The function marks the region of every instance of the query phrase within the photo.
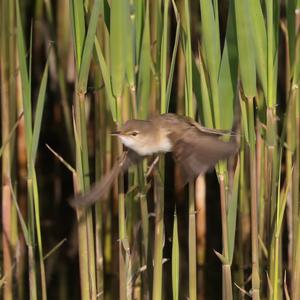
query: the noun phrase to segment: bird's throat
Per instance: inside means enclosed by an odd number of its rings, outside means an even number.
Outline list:
[[[135,138],[124,136],[120,136],[120,138],[123,144],[127,147],[133,150],[142,156],[153,155],[151,154],[162,152],[162,153],[169,152],[172,150],[172,144],[170,140],[167,135],[163,134],[156,135],[152,135],[148,133],[143,136],[137,137],[139,138]]]

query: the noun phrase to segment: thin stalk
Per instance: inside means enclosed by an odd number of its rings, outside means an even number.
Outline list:
[[[276,213],[276,220],[274,236],[274,247],[275,245],[274,254],[274,276],[272,284],[273,290],[273,299],[281,299],[281,297],[279,297],[279,263],[280,265],[279,258],[280,247],[281,233],[280,210],[285,208],[281,208],[280,189],[280,180],[279,178],[277,198]],[[280,158],[281,160],[281,156],[280,154]]]
[[[117,0],[111,2],[110,17],[110,33],[109,40],[110,64],[110,70],[112,93],[114,96],[116,104],[116,120],[120,126],[123,122],[122,113],[122,107],[124,94],[125,72],[125,60],[128,43],[126,44],[124,37],[128,28],[125,18],[124,12],[129,10],[129,3],[126,1]],[[118,179],[118,205],[119,239],[119,299],[125,300],[127,296],[127,274],[128,270],[126,264],[129,259],[127,256],[127,235],[126,230],[125,209],[124,178],[121,173]],[[119,141],[117,154],[120,155],[122,151],[121,143]]]
[[[8,36],[9,32],[6,28],[8,27],[8,23],[6,11],[8,8],[8,3],[1,2],[1,41],[0,50],[1,94],[1,113],[2,145],[8,142],[7,146],[3,149],[2,158],[2,234],[3,260],[3,269],[2,274],[4,274],[6,283],[5,283],[3,291],[3,298],[9,300],[13,299],[13,289],[12,262],[13,259],[12,254],[12,202],[9,184],[11,181],[11,155],[10,150],[11,146],[9,141],[10,127],[10,106],[9,89],[10,85],[9,81],[8,66],[9,55],[6,43],[7,40],[11,40]]]
[[[229,255],[228,234],[227,211],[227,195],[226,191],[225,174],[221,172],[218,176],[219,180],[220,190],[221,213],[222,229],[223,254],[226,262],[229,261]],[[222,299],[233,299],[232,290],[231,268],[229,263],[224,263],[223,261],[222,270],[223,286],[222,295],[223,293]]]
[[[138,185],[140,189],[139,196],[140,210],[142,226],[142,242],[141,261],[141,265],[147,265],[147,271],[142,273],[142,283],[143,295],[149,298],[149,284],[148,284],[150,276],[150,271],[152,267],[151,263],[151,259],[149,259],[149,216],[146,192],[147,194],[147,187],[145,183],[143,168],[143,164],[139,164],[137,168],[138,168],[137,172],[138,178]]]
[[[292,295],[291,299],[299,299],[300,297],[300,287],[299,283],[300,279],[300,222],[298,219],[298,222],[296,230],[296,235],[295,242],[296,240],[295,246],[295,250],[294,267],[294,271],[292,277]]]
[[[78,240],[80,241],[79,246],[79,254],[80,270],[81,292],[81,299],[91,299],[89,295],[90,295],[91,291],[90,286],[91,281],[85,279],[90,278],[89,273],[90,273],[87,267],[89,264],[89,253],[88,246],[86,242],[84,242],[88,240],[87,227],[87,219],[86,212],[79,209],[78,209],[76,215],[77,213],[78,227]]]
[[[124,179],[123,175],[120,175],[118,181],[118,208],[119,230],[119,282],[119,286],[120,292],[119,299],[123,299],[125,300],[127,297],[127,277],[126,258],[126,254],[124,245],[124,241],[126,238],[126,231],[125,210],[125,206],[124,183]],[[119,143],[119,152],[117,153],[121,153],[121,146]]]
[[[188,239],[189,247],[189,298],[192,300],[197,300],[197,257],[196,250],[197,246],[196,237],[196,227],[195,204],[195,186],[194,182],[190,182],[189,185],[189,241]],[[192,118],[196,117],[195,116],[195,110],[193,100],[193,91],[192,68],[192,51],[191,32],[190,5],[189,1],[185,0],[184,3],[185,25],[184,23],[186,36],[184,40],[183,45],[186,63],[185,68],[185,114]]]
[[[172,286],[173,298],[174,300],[178,300],[179,298],[179,258],[180,260],[179,254],[179,250],[178,231],[178,226],[176,209],[175,208],[174,219],[173,231],[172,246]]]
[[[95,0],[90,11],[88,29],[85,28],[84,9],[84,1],[70,1],[72,27],[73,33],[73,43],[75,51],[76,63],[76,69],[75,96],[74,101],[75,105],[75,124],[74,128],[75,132],[76,156],[76,168],[79,179],[80,192],[86,192],[90,187],[88,152],[88,144],[86,112],[86,98],[87,84],[89,76],[89,72],[98,21],[100,10],[100,0]],[[88,297],[91,299],[96,299],[96,281],[95,258],[95,248],[93,230],[93,217],[91,208],[89,208],[82,214],[83,220],[79,220],[83,223],[82,233],[78,233],[84,235],[84,240],[80,238],[79,242],[83,243],[82,248],[83,253],[79,256],[82,260],[80,263],[81,271],[81,276],[88,276],[81,280],[81,284],[85,280],[89,283],[88,291],[85,282],[82,291],[82,297]],[[84,257],[86,249],[88,252],[87,261]],[[84,233],[84,226],[86,226],[86,232]]]
[[[293,171],[293,175],[292,182],[293,186],[292,191],[292,197],[293,197],[292,201],[293,217],[292,215],[294,237],[293,241],[292,274],[292,295],[293,295],[292,299],[296,299],[300,297],[300,287],[299,283],[300,275],[300,233],[299,208],[299,182],[300,174],[299,176],[300,164],[300,144],[299,139],[296,139],[295,163],[295,167]],[[296,107],[295,112],[296,118],[295,122],[296,126],[296,136],[299,136],[300,126],[300,112],[299,99],[296,103]],[[299,88],[294,97],[300,98]],[[294,209],[298,209],[295,212]]]
[[[164,213],[164,180],[161,176],[162,172],[164,172],[164,158],[160,156],[159,169],[161,172],[155,174],[154,181],[154,190],[155,212],[155,226],[154,249],[154,266],[153,277],[152,296],[152,300],[157,300],[162,299],[162,279],[163,271],[162,273],[163,257],[163,247],[164,227],[164,223],[163,219]]]
[[[239,195],[238,218],[238,226],[239,230],[237,232],[238,236],[237,237],[237,243],[236,250],[234,253],[235,258],[234,259],[238,266],[238,269],[234,277],[234,281],[239,287],[244,288],[245,278],[244,271],[244,267],[245,255],[243,250],[244,246],[245,235],[249,233],[245,230],[247,230],[244,225],[246,222],[244,221],[248,215],[248,212],[246,208],[247,191],[248,191],[246,184],[245,155],[245,143],[243,138],[241,139],[240,160],[240,169],[241,171],[239,185]],[[236,289],[234,296],[237,297],[237,294],[241,294]]]
[[[103,212],[102,208],[100,204],[96,204],[95,213],[95,242],[96,246],[95,247],[96,269],[96,276],[97,280],[96,285],[98,298],[101,300],[104,299],[104,265],[103,244],[103,233],[102,218]]]
[[[143,165],[139,163],[138,168],[138,184],[141,190],[140,193],[140,206],[142,223],[143,237],[143,241],[142,241],[144,256],[146,260],[148,256],[148,248],[149,240],[148,242],[149,232],[148,207],[147,206],[146,187],[143,173]]]
[[[28,226],[29,230],[30,244],[28,247],[28,258],[29,278],[30,286],[32,287],[30,290],[30,299],[33,300],[37,299],[37,284],[36,275],[37,271],[36,268],[36,264],[34,252],[34,248],[33,246],[35,242],[35,236],[34,217],[34,213],[32,189],[32,181],[29,177],[27,181],[28,199]]]
[[[250,152],[250,175],[251,197],[251,226],[252,262],[252,283],[253,299],[259,299],[260,288],[259,273],[258,247],[258,209],[257,196],[256,175],[256,158],[255,135],[254,117],[253,102],[253,98],[247,98],[248,120],[249,124]]]
[[[274,60],[273,48],[274,42],[274,30],[273,17],[274,19],[273,10],[273,5],[274,5],[273,1],[265,1],[266,3],[267,26],[267,79],[268,77],[267,85],[267,89],[268,93],[267,97],[268,107],[272,108],[275,104],[275,98],[273,94],[274,88],[273,86],[274,82],[274,64],[273,66]]]
[[[13,123],[16,117],[16,98],[17,84],[15,79],[17,62],[16,57],[16,35],[10,34],[16,30],[16,18],[15,14],[16,8],[16,4],[14,1],[10,2],[2,1],[0,5],[0,14],[1,18],[0,25],[0,90],[1,106],[1,131],[2,149],[1,154],[2,168],[1,172],[2,182],[2,207],[1,211],[2,217],[2,247],[3,253],[2,260],[2,275],[5,276],[5,283],[3,287],[3,294],[4,299],[13,299],[17,294],[15,291],[15,286],[21,286],[22,282],[19,277],[14,279],[14,276],[17,272],[13,264],[14,257],[17,252],[18,228],[16,211],[13,205],[10,187],[11,182],[15,182],[15,169],[16,165],[15,150],[15,133],[11,133]],[[20,266],[21,264],[22,258],[20,258]]]
[[[119,299],[126,299],[127,295],[127,271],[128,271],[126,266],[127,254],[125,247],[125,243],[127,244],[126,222],[125,213],[125,205],[124,182],[124,177],[121,173],[118,179],[118,209],[119,243]],[[116,98],[117,108],[117,118],[118,124],[122,124],[121,105],[121,96]],[[122,145],[118,140],[118,152],[117,150],[118,157],[122,152]]]
[[[82,300],[89,299],[90,294],[89,287],[88,259],[87,240],[88,239],[87,234],[87,219],[86,212],[81,209],[77,209],[76,212],[78,222],[78,237],[79,261],[81,296]],[[76,166],[78,174],[82,174],[81,166],[80,161],[80,154],[78,149],[79,147],[77,139],[75,142],[76,146]],[[80,179],[73,173],[73,180],[74,192],[76,195],[80,190]]]
[[[292,175],[292,186],[291,190],[292,196],[292,203],[291,207],[292,211],[292,251],[292,282],[291,286],[292,290],[291,295],[292,295],[291,299],[296,299],[300,298],[300,288],[299,284],[300,280],[300,232],[299,192],[300,170],[300,144],[299,140],[300,128],[300,99],[299,84],[300,62],[300,56],[299,52],[300,46],[300,23],[299,0],[298,3],[292,3],[291,18],[291,31],[295,30],[295,49],[290,49],[291,51],[295,50],[295,55],[293,65],[293,73],[291,86],[290,99],[292,99],[291,103],[295,103],[294,109],[292,109],[293,122],[291,127],[293,127],[295,148],[294,155],[294,167]],[[294,10],[297,4],[298,9]]]
[[[96,95],[95,108],[95,130],[94,134],[95,142],[95,177],[97,181],[104,173],[104,169],[105,147],[106,147],[104,134],[105,128],[105,122],[106,120],[104,112],[105,112],[105,102],[100,100],[104,100],[104,94],[102,90]],[[96,284],[97,291],[97,295],[99,295],[99,300],[104,300],[104,268],[103,239],[104,235],[103,216],[103,212],[104,212],[102,203],[96,203],[95,208],[95,250],[96,272],[96,277],[97,281]],[[97,73],[95,75],[95,82],[101,82]]]
[[[161,43],[161,50],[160,48],[161,55],[160,59],[161,59],[160,67],[161,69],[160,71],[161,75],[160,80],[161,102],[160,100],[161,110],[160,108],[161,113],[165,113],[168,106],[168,100],[166,96],[167,88],[167,64],[168,42],[168,24],[169,20],[168,16],[169,0],[164,1],[163,23],[163,27]]]
[[[268,189],[268,194],[267,196],[270,203],[270,229],[273,225],[272,223],[276,218],[276,203],[275,201],[277,192],[276,191],[277,167],[277,149],[276,140],[277,136],[276,119],[276,83],[275,72],[277,63],[275,59],[277,58],[275,40],[276,24],[274,21],[274,16],[275,12],[274,9],[278,4],[272,1],[265,1],[266,7],[266,17],[267,39],[267,109],[266,113],[267,117],[267,125],[266,136],[268,153],[267,151],[267,175],[269,179],[267,183]],[[271,237],[269,263],[270,272],[269,273],[271,282],[274,282],[275,271],[274,267],[275,251],[274,237]],[[269,298],[273,300],[272,291],[270,291]]]
[[[30,235],[30,247],[35,245],[35,236],[37,233],[37,243],[39,256],[41,283],[41,295],[43,300],[47,299],[46,288],[45,270],[42,251],[42,244],[39,209],[39,200],[37,182],[35,171],[35,167],[36,153],[38,145],[45,97],[45,93],[47,84],[48,66],[46,65],[40,86],[35,114],[35,121],[33,126],[31,98],[31,68],[32,52],[30,48],[29,64],[27,63],[25,45],[22,25],[20,13],[19,3],[17,0],[17,40],[18,56],[20,64],[20,74],[22,82],[22,93],[24,116],[26,147],[27,169],[28,177],[27,181],[29,210],[28,218]],[[29,292],[32,299],[36,299],[37,293],[34,289],[37,287],[35,278],[36,276],[34,251],[29,251],[29,266],[30,278],[32,285],[32,291]],[[29,40],[32,41],[32,36]]]
[[[5,277],[5,283],[3,291],[3,299],[13,300],[13,280],[12,272],[13,268],[11,250],[10,244],[11,236],[11,222],[12,224],[11,215],[12,203],[10,189],[8,183],[5,183],[2,187],[2,231],[3,229],[2,238],[3,260],[3,273]]]
[[[286,150],[286,155],[285,162],[287,170],[292,170],[293,166],[293,155],[295,151],[295,138],[296,136],[293,127],[295,119],[294,120],[295,106],[295,101],[291,101],[286,105],[288,105],[287,110],[288,110],[287,115],[286,134],[287,132],[286,141],[288,146]],[[292,270],[293,244],[293,239],[292,237],[296,228],[293,223],[293,214],[299,215],[298,214],[297,206],[295,213],[293,210],[293,185],[291,185],[291,190],[290,188],[287,207],[287,216],[288,238],[288,272],[290,273]],[[287,182],[292,182],[293,178],[293,172],[287,172],[286,177]],[[290,100],[294,99],[291,95]],[[296,204],[299,203],[297,199]],[[298,184],[297,187],[298,189]]]
[[[265,213],[265,210],[266,206],[264,197],[265,193],[265,184],[264,184],[266,179],[264,175],[265,155],[265,149],[266,149],[264,140],[261,136],[261,124],[258,118],[256,120],[257,127],[256,131],[257,143],[256,149],[257,155],[257,176],[256,180],[257,190],[258,201],[259,211],[258,229],[259,235],[262,240],[265,240],[265,238],[267,234],[265,226],[267,217]],[[262,253],[259,253],[259,256],[261,260],[262,258]]]
[[[223,254],[225,258],[227,258],[229,254],[228,243],[228,238],[227,240],[228,234],[227,214],[226,194],[225,179],[225,178],[224,174],[221,174],[218,176],[219,180],[220,187],[221,207],[222,229],[223,250]]]
[[[196,224],[197,248],[196,252],[197,256],[197,263],[199,267],[198,278],[198,299],[205,299],[205,289],[206,291],[205,282],[205,270],[206,250],[207,236],[206,238],[207,233],[206,226],[207,222],[206,215],[207,211],[206,210],[206,185],[205,176],[202,175],[197,178],[195,184],[195,190]]]
[[[34,208],[36,226],[37,242],[39,255],[39,259],[41,278],[41,287],[42,299],[45,300],[47,299],[47,291],[46,278],[45,267],[43,257],[43,252],[41,228],[40,220],[40,216],[39,211],[40,213],[39,204],[39,198],[37,182],[36,173],[34,168],[32,166],[32,171],[30,172],[29,170],[29,176],[33,179],[32,180],[32,181]],[[32,178],[31,176],[31,172],[32,174]]]
[[[34,300],[38,299],[37,296],[37,292],[36,273],[36,268],[34,254],[34,250],[32,246],[30,244],[28,247],[28,259],[29,277],[29,282],[30,286],[29,293],[30,300]]]
[[[87,265],[88,265],[88,251],[87,244],[85,241],[87,240],[86,219],[86,211],[83,209],[77,209],[76,212],[78,223],[78,241],[79,241],[78,245],[79,251],[78,250],[79,256],[80,281],[81,293],[81,299],[86,300],[90,299],[89,296],[89,281],[86,279],[89,278],[89,277]],[[76,194],[79,190],[78,178],[77,178],[76,174],[73,174],[73,180],[74,190]]]
[[[189,238],[189,291],[189,299],[194,300],[198,299],[197,298],[197,262],[196,257],[197,259],[196,250],[196,227],[195,204],[195,185],[192,181],[189,184]]]
[[[77,161],[77,167],[80,171],[81,189],[88,190],[90,183],[89,176],[86,175],[89,174],[88,154],[87,139],[87,127],[85,107],[85,96],[84,91],[78,90],[79,86],[77,83],[76,87],[77,93],[76,92],[75,102],[77,107],[76,120],[77,128],[77,132],[80,133],[80,142],[81,148],[78,154],[80,156],[80,160]],[[93,228],[92,211],[89,207],[82,216],[86,223],[86,233],[85,239],[80,239],[80,243],[85,243],[88,250],[87,265],[84,266],[89,271],[84,271],[84,273],[88,272],[89,292],[89,297],[92,299],[96,299],[96,289],[95,262],[94,241]]]
[[[268,188],[268,193],[267,195],[270,207],[269,208],[269,218],[270,228],[275,225],[272,224],[273,220],[276,220],[276,203],[275,199],[277,199],[277,178],[278,174],[277,159],[278,161],[277,152],[277,146],[275,141],[276,135],[276,117],[275,110],[267,108],[267,124],[268,130],[269,138],[267,135],[267,175],[268,180],[267,184]],[[269,257],[270,278],[271,282],[274,282],[275,270],[275,266],[274,262],[275,256],[275,243],[274,236],[270,236]],[[272,289],[269,296],[271,300],[273,298],[272,293]]]

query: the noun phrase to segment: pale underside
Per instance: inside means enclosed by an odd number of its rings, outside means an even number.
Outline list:
[[[71,205],[75,207],[90,205],[99,199],[104,199],[108,196],[111,186],[120,173],[126,171],[130,165],[136,164],[145,157],[158,153],[172,152],[175,160],[179,165],[181,171],[182,183],[194,180],[197,176],[204,173],[216,165],[217,161],[226,159],[236,152],[238,148],[237,143],[231,139],[228,143],[218,138],[224,135],[224,131],[206,128],[195,122],[189,118],[172,114],[165,114],[153,118],[148,121],[134,120],[130,120],[122,127],[120,131],[114,134],[119,137],[121,141],[128,149],[114,165],[110,172],[103,176],[102,180],[93,186],[90,192],[84,195],[80,195],[76,197],[71,201]]]
[[[146,142],[146,140],[140,138],[136,139],[130,136],[120,135],[119,138],[120,138],[122,143],[127,147],[133,150],[142,156],[146,156],[161,152],[161,153],[170,152],[172,149],[172,144],[169,138],[165,135],[158,139],[156,138],[149,140],[149,138]]]

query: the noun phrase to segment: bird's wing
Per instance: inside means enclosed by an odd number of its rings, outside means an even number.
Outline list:
[[[234,142],[225,142],[221,140],[216,136],[209,134],[205,134],[194,128],[185,131],[184,134],[178,135],[170,134],[170,138],[172,139],[174,145],[172,150],[175,159],[178,163],[183,174],[183,178],[188,181],[192,180],[199,175],[202,174],[214,166],[219,160],[226,159],[231,155],[237,151],[237,144]]]
[[[171,113],[161,115],[152,117],[150,120],[152,120],[155,125],[156,119],[164,120],[163,121],[170,127],[174,127],[174,126],[186,124],[187,128],[192,127],[190,126],[194,127],[203,133],[215,136],[222,136],[226,135],[230,136],[232,135],[232,131],[228,130],[217,129],[204,127],[201,123],[197,122],[191,118],[187,116],[182,115],[178,115]]]
[[[105,200],[108,196],[113,184],[120,174],[121,172],[125,172],[130,166],[139,162],[143,158],[134,151],[129,149],[129,150],[123,152],[121,156],[115,163],[110,171],[102,177],[100,181],[94,184],[91,189],[87,193],[79,195],[70,200],[69,203],[73,208],[84,207],[89,206],[93,204],[97,201],[102,199]]]
[[[193,122],[193,125],[202,132],[208,134],[216,136],[219,136],[232,135],[232,132],[227,130],[216,129],[210,128],[205,127],[200,124],[196,122]]]

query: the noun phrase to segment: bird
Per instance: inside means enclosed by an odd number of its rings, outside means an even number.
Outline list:
[[[151,117],[147,120],[132,119],[127,121],[120,129],[112,133],[113,136],[117,136],[126,149],[115,163],[110,171],[85,194],[75,196],[69,203],[73,208],[90,206],[98,200],[107,198],[110,190],[114,182],[119,175],[124,172],[132,165],[136,164],[146,157],[163,153],[172,152],[174,159],[179,166],[185,183],[192,181],[198,176],[204,173],[215,166],[218,161],[227,159],[238,151],[238,145],[235,140],[225,141],[219,138],[230,133],[227,131],[208,128],[203,126],[189,117],[172,113],[157,115]]]

